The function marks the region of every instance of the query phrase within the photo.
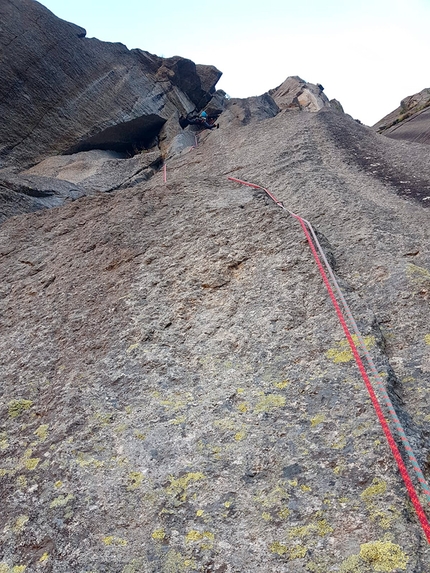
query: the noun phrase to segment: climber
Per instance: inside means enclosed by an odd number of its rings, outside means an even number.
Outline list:
[[[196,115],[195,112],[192,112],[187,115],[186,118],[181,117],[179,121],[182,128],[184,128],[189,125],[197,125],[211,130],[215,128],[219,128],[219,124],[215,124],[216,117],[214,118],[209,118],[207,113],[203,110],[200,115]]]

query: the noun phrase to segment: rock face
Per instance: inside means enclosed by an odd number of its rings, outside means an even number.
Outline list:
[[[259,193],[226,180],[229,175],[267,186],[289,208],[311,221],[324,244],[371,353],[428,479],[429,441],[428,415],[430,358],[429,303],[428,197],[411,192],[430,187],[430,167],[422,146],[388,140],[327,107],[316,114],[293,109],[262,120],[259,110],[247,123],[221,120],[222,128],[200,134],[197,148],[185,150],[167,162],[167,183],[161,172],[136,186],[113,193],[82,198],[62,207],[10,219],[0,228],[2,399],[0,411],[2,567],[4,571],[97,571],[111,573],[150,572],[286,573],[311,572],[427,572],[430,567],[428,548],[302,232],[298,223]],[[421,184],[412,188],[412,175],[420,173]],[[71,166],[50,166],[57,175]]]
[[[372,128],[392,139],[410,141],[418,143],[430,144],[430,88],[426,88],[417,94],[409,96],[401,101],[400,107],[395,110],[376,123]]]
[[[224,101],[209,86],[211,79],[201,77],[213,109],[225,108],[214,131],[174,133],[180,107],[176,102],[158,137],[165,147],[129,157],[121,151],[93,149],[46,159],[27,169],[12,164],[0,173],[5,218],[16,209],[52,208],[7,219],[0,228],[0,352],[1,356],[0,445],[0,572],[199,573],[427,573],[430,569],[430,551],[298,221],[279,208],[260,191],[227,180],[232,176],[269,188],[288,209],[308,219],[315,227],[426,478],[430,479],[429,416],[430,335],[429,328],[430,259],[429,244],[430,168],[426,146],[390,140],[355,122],[295,77],[263,97]],[[162,80],[182,102],[200,96],[198,91]],[[164,78],[180,74],[181,60],[176,60],[154,71]],[[87,42],[78,28],[62,23],[77,40]],[[25,5],[16,1],[0,4],[3,11]],[[11,114],[12,127],[25,122]],[[413,484],[418,488],[418,480],[407,462]],[[395,437],[407,460],[400,436]]]
[[[3,0],[0,4],[0,20],[2,24],[0,38],[2,53],[0,96],[0,115],[8,121],[2,121],[0,128],[0,160],[4,167],[34,164],[49,155],[100,149],[107,149],[122,152],[152,146],[163,125],[172,115],[202,108],[210,99],[221,73],[212,66],[196,66],[192,61],[177,57],[164,59],[140,50],[129,50],[122,44],[112,44],[86,38],[84,29],[59,19],[35,0]]]

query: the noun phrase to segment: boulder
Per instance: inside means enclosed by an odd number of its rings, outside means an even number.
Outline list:
[[[319,84],[312,84],[308,83],[297,76],[293,76],[287,78],[281,85],[269,92],[273,99],[280,109],[298,109],[312,112],[316,112],[325,107],[330,107],[330,102],[323,92],[323,87]]]

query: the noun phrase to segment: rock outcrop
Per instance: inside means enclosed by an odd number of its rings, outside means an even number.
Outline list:
[[[430,144],[430,88],[426,88],[417,94],[409,96],[402,100],[400,106],[395,110],[376,123],[372,128],[382,134],[393,139],[408,141],[419,143]]]
[[[342,105],[336,100],[329,101],[323,92],[324,88],[321,84],[314,84],[308,83],[297,76],[291,76],[286,79],[285,82],[276,88],[269,91],[269,93],[280,109],[298,109],[312,112],[316,112],[325,107],[331,107],[343,113]]]
[[[201,108],[210,100],[221,73],[212,66],[196,65],[189,60],[179,57],[164,59],[141,50],[129,50],[123,45],[103,42],[85,37],[85,30],[73,24],[60,20],[35,0],[3,0],[0,5],[2,64],[2,79],[0,87],[0,116],[8,119],[0,124],[0,161],[4,167],[12,165],[28,166],[54,154],[104,149],[122,152],[151,147],[165,122],[173,115]]]

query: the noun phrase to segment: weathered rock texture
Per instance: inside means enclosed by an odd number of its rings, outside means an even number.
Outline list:
[[[178,57],[164,59],[141,50],[129,50],[122,44],[101,42],[96,39],[85,38],[86,30],[55,17],[50,11],[34,0],[1,0],[0,5],[0,38],[2,55],[0,93],[0,160],[4,166],[33,164],[51,154],[103,149],[125,151],[152,146],[163,125],[172,116],[203,107],[210,99],[221,73],[212,66],[196,65],[189,60]]]
[[[410,141],[420,143],[430,144],[430,87],[414,95],[409,96],[401,101],[400,107],[395,110],[376,123],[373,128],[384,135],[394,139]]]
[[[201,134],[198,147],[181,153],[167,163],[167,184],[161,172],[139,185],[107,195],[81,198],[62,207],[10,219],[0,229],[2,397],[0,414],[2,567],[4,571],[109,572],[325,573],[426,572],[430,570],[430,554],[383,435],[298,223],[260,194],[227,181],[229,174],[267,186],[290,208],[310,220],[320,234],[363,333],[428,478],[430,373],[428,197],[414,187],[413,172],[429,190],[430,168],[422,146],[388,140],[329,108],[316,113],[285,111],[264,119],[250,117],[246,124],[220,119],[221,129]]]

